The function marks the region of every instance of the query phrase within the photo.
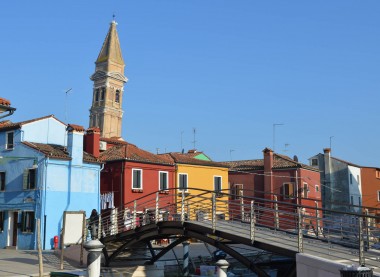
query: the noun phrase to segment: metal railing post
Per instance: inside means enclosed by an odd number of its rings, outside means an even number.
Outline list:
[[[181,205],[181,220],[182,224],[184,223],[185,219],[185,194],[184,190],[182,190]]]
[[[255,217],[254,206],[254,202],[252,199],[251,204],[250,221],[251,221],[250,224],[250,237],[252,245],[254,243],[255,235],[255,220],[256,222]]]
[[[363,224],[362,219],[363,218],[359,217],[359,251],[359,264],[360,266],[364,266],[365,264],[364,249],[363,232]]]
[[[278,206],[277,197],[278,196],[274,195],[274,199],[275,203],[274,202],[275,214],[275,222],[274,220],[275,225],[276,226],[274,226],[276,230],[279,229],[279,215]]]
[[[212,225],[213,233],[215,233],[216,227],[216,197],[215,193],[212,193]]]
[[[319,209],[318,203],[319,202],[315,201],[315,205],[316,209],[315,213],[316,217],[316,236],[319,237],[319,229],[320,231],[319,225],[320,227],[319,220],[319,212],[318,207]]]
[[[297,209],[298,213],[298,251],[299,253],[303,253],[303,237],[302,220],[302,210],[299,206]]]
[[[370,218],[368,217],[369,213],[368,209],[365,209],[365,214],[364,219],[365,225],[366,240],[366,250],[368,250],[370,246]]]
[[[159,220],[159,194],[160,193],[156,192],[156,198],[155,213],[155,224],[156,222],[156,225]]]
[[[101,214],[99,214],[98,221],[98,232],[97,237],[98,239],[101,238],[102,234],[102,219]]]
[[[136,218],[137,202],[138,201],[134,200],[133,216],[132,227],[132,229],[135,229],[137,227],[136,224],[137,216]]]
[[[241,220],[243,223],[244,219],[244,212],[245,214],[244,207],[244,200],[242,196],[240,199],[241,214]]]

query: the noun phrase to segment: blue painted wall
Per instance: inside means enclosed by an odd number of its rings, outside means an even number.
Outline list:
[[[72,141],[66,134],[66,125],[54,118],[48,118],[23,125],[21,130],[14,130],[14,135],[15,146],[13,150],[5,150],[5,131],[0,131],[0,171],[6,171],[6,190],[0,193],[0,210],[5,214],[4,231],[0,233],[0,249],[7,246],[8,228],[8,211],[18,211],[18,222],[21,222],[21,211],[35,211],[35,219],[41,219],[41,232],[42,244],[45,249],[52,249],[54,236],[59,235],[62,227],[64,211],[85,211],[88,218],[92,209],[99,210],[100,202],[100,164],[83,163],[83,133],[72,133]],[[73,160],[54,159],[46,156],[40,152],[21,143],[23,141],[27,141],[65,145],[70,144],[71,149],[67,148],[73,157]],[[23,173],[26,168],[32,168],[35,156],[38,161],[37,176],[37,187],[33,190],[23,190]],[[20,228],[17,228],[17,249],[36,249],[36,231],[32,233],[22,233]],[[6,158],[11,156],[20,158]],[[24,159],[19,157],[31,157]]]

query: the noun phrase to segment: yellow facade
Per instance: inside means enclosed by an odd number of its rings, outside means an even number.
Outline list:
[[[184,164],[177,164],[176,173],[176,180],[175,182],[177,189],[180,188],[180,183],[181,175],[187,175],[187,189],[184,190],[186,195],[185,212],[189,215],[191,220],[198,220],[200,215],[199,212],[203,212],[202,216],[211,220],[212,202],[212,193],[215,192],[215,179],[221,178],[221,192],[228,193],[228,168],[211,166]],[[228,197],[220,193],[215,193],[217,217],[228,219]],[[178,191],[177,198],[177,203],[181,202],[181,190]]]

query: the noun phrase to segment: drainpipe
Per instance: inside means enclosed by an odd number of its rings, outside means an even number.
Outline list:
[[[124,172],[125,160],[123,160],[122,165],[121,174],[120,191],[120,206],[123,207],[124,205],[123,201],[124,197],[123,198],[124,184]]]

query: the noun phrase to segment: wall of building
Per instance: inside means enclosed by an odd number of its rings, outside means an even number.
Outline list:
[[[54,118],[49,118],[40,120],[29,123],[22,126],[22,141],[39,142],[37,143],[54,144],[67,146],[66,128],[66,125]],[[39,132],[35,131],[39,129]]]
[[[179,181],[178,177],[180,173],[187,174],[188,178],[188,188],[187,193],[190,195],[198,195],[201,191],[196,189],[207,190],[214,190],[214,176],[222,176],[222,189],[227,193],[229,192],[228,181],[229,183],[228,174],[228,168],[205,166],[182,164],[177,164],[176,181],[175,183],[177,188],[179,187]],[[193,216],[197,209],[204,209],[201,207],[211,207],[211,201],[210,194],[207,194],[208,199],[194,197],[192,200],[192,202],[195,206],[194,210],[190,211]],[[223,206],[218,204],[219,208],[217,212],[218,213],[228,214],[228,205]],[[218,197],[216,201],[228,201],[227,195],[222,197]],[[180,201],[178,197],[176,201]],[[198,203],[198,206],[194,203]],[[207,213],[211,213],[208,210]],[[202,205],[202,201],[204,202]]]
[[[380,170],[373,168],[362,168],[361,171],[362,192],[363,200],[363,206],[375,208],[380,208],[380,202],[378,197],[380,189],[380,178],[377,177],[378,176],[380,177],[380,175],[376,175],[376,172]],[[380,215],[380,211],[371,211],[374,213]]]
[[[174,188],[175,169],[174,165],[164,165],[143,163],[128,161],[119,161],[117,162],[111,162],[106,164],[101,176],[101,193],[114,192],[115,207],[120,207],[120,203],[127,204],[131,204],[134,200],[155,192],[159,191],[159,172],[164,171],[168,172],[168,188]],[[132,190],[132,169],[142,169],[142,190],[137,192]]]

